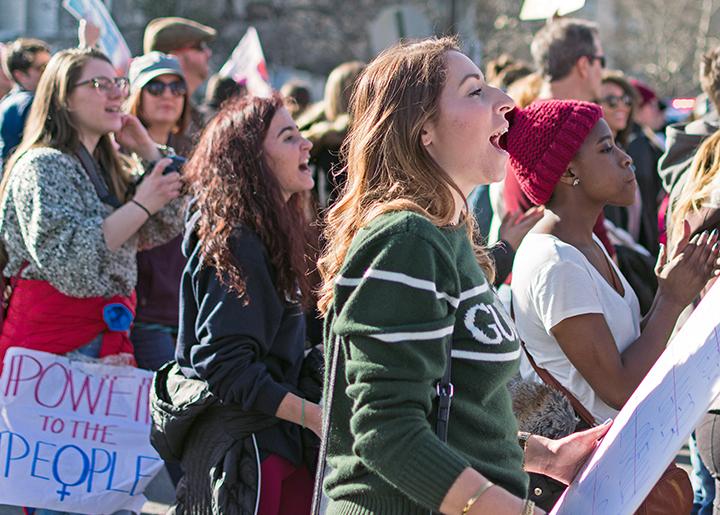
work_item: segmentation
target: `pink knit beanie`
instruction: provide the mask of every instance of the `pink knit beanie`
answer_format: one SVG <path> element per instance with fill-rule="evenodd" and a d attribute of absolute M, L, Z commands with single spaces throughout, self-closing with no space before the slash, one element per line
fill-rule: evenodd
<path fill-rule="evenodd" d="M 568 100 L 542 100 L 533 103 L 524 109 L 516 109 L 509 115 L 510 125 L 506 141 L 506 148 L 509 153 L 508 172 L 514 173 L 523 192 L 536 205 L 545 204 L 550 198 L 556 185 L 588 135 L 595 125 L 602 117 L 602 108 L 596 104 L 587 102 Z"/>

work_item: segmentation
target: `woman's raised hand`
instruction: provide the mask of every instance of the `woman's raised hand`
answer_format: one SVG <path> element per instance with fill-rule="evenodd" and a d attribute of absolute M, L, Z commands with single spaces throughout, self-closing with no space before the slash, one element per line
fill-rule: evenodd
<path fill-rule="evenodd" d="M 666 247 L 662 247 L 655 272 L 658 278 L 658 292 L 681 307 L 685 307 L 693 301 L 712 277 L 720 274 L 718 231 L 714 230 L 710 232 L 706 231 L 690 239 L 690 227 L 687 220 L 684 224 L 683 237 L 669 256 Z"/>
<path fill-rule="evenodd" d="M 79 48 L 90 48 L 95 47 L 101 35 L 101 32 L 99 27 L 90 21 L 85 19 L 80 19 L 78 27 L 78 32 Z"/>
<path fill-rule="evenodd" d="M 114 134 L 116 142 L 124 149 L 129 152 L 134 152 L 142 158 L 148 161 L 152 161 L 157 160 L 160 156 L 157 146 L 151 138 L 147 130 L 136 116 L 125 114 L 122 117 L 122 125 L 119 131 Z"/>
<path fill-rule="evenodd" d="M 171 201 L 179 197 L 181 194 L 183 183 L 180 174 L 176 172 L 165 174 L 163 173 L 165 169 L 172 161 L 168 158 L 159 160 L 150 173 L 145 176 L 137 189 L 134 200 L 139 203 L 148 210 L 151 214 L 155 214 Z"/>
<path fill-rule="evenodd" d="M 544 208 L 541 206 L 535 206 L 524 212 L 519 210 L 512 213 L 507 213 L 503 216 L 499 230 L 499 238 L 507 242 L 515 252 L 524 238 L 527 234 L 537 223 L 544 215 Z"/>

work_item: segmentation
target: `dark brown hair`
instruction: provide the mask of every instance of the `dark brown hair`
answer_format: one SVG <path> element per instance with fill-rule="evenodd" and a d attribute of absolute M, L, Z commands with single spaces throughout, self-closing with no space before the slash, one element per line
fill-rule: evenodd
<path fill-rule="evenodd" d="M 595 46 L 598 35 L 597 25 L 586 20 L 570 18 L 559 18 L 549 22 L 535 35 L 531 45 L 531 52 L 537 68 L 547 81 L 556 81 L 567 77 L 579 59 L 584 56 L 594 56 L 596 52 Z"/>
<path fill-rule="evenodd" d="M 256 233 L 266 248 L 275 276 L 275 285 L 280 297 L 302 302 L 306 306 L 310 301 L 310 290 L 304 258 L 307 226 L 299 194 L 295 194 L 285 203 L 280 186 L 263 153 L 263 143 L 274 115 L 283 107 L 283 100 L 277 94 L 270 98 L 254 97 L 250 96 L 228 101 L 206 127 L 191 158 L 183 169 L 196 203 L 196 207 L 201 213 L 197 231 L 200 242 L 201 253 L 206 265 L 215 267 L 219 280 L 235 291 L 242 297 L 246 295 L 245 277 L 231 251 L 230 240 L 243 227 Z"/>
<path fill-rule="evenodd" d="M 50 53 L 50 48 L 48 44 L 42 40 L 29 38 L 20 38 L 13 41 L 7 45 L 6 50 L 5 58 L 2 64 L 4 72 L 9 78 L 15 82 L 13 73 L 17 71 L 27 72 L 33 65 L 35 61 L 36 55 L 43 52 Z"/>
<path fill-rule="evenodd" d="M 615 139 L 623 148 L 627 148 L 627 143 L 633 127 L 633 117 L 636 107 L 639 103 L 639 95 L 637 91 L 627 79 L 621 71 L 615 70 L 607 70 L 603 72 L 602 83 L 604 84 L 608 83 L 616 85 L 622 90 L 624 94 L 630 97 L 632 103 L 629 109 L 627 124 L 623 130 L 619 131 Z"/>

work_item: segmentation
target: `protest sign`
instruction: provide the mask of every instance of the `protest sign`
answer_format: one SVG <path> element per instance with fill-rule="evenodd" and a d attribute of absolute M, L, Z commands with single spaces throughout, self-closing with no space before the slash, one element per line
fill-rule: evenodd
<path fill-rule="evenodd" d="M 150 419 L 149 396 L 152 380 L 152 372 L 125 366 L 111 366 L 95 362 L 79 361 L 43 352 L 14 347 L 7 351 L 0 381 L 0 504 L 41 508 L 84 514 L 107 514 L 125 508 L 139 513 L 146 499 L 142 493 L 147 484 L 162 469 L 163 463 L 149 442 Z"/>
<path fill-rule="evenodd" d="M 220 76 L 233 78 L 238 83 L 245 82 L 248 92 L 253 95 L 266 97 L 270 96 L 272 92 L 264 56 L 256 28 L 250 27 L 247 31 L 234 50 L 231 56 L 219 72 Z"/>
<path fill-rule="evenodd" d="M 63 7 L 79 20 L 84 18 L 100 28 L 100 38 L 98 42 L 99 47 L 110 59 L 117 70 L 122 74 L 126 75 L 132 55 L 126 42 L 105 6 L 100 0 L 63 0 Z"/>
<path fill-rule="evenodd" d="M 585 6 L 585 0 L 525 0 L 522 6 L 519 18 L 524 21 L 531 20 L 542 20 L 547 19 L 555 15 L 564 16 L 580 9 Z"/>
<path fill-rule="evenodd" d="M 718 281 L 675 337 L 617 416 L 611 428 L 585 467 L 554 508 L 552 514 L 561 515 L 582 513 L 589 515 L 634 513 L 682 446 L 713 400 L 720 392 L 720 281 Z"/>

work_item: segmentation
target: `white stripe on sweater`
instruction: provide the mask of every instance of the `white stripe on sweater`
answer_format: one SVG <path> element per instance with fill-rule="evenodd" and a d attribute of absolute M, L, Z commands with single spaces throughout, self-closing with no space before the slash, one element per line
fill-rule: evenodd
<path fill-rule="evenodd" d="M 454 327 L 453 325 L 436 330 L 426 331 L 404 332 L 373 334 L 367 336 L 386 342 L 418 341 L 419 340 L 429 340 L 441 338 L 449 335 L 453 333 Z"/>
<path fill-rule="evenodd" d="M 489 285 L 487 282 L 483 284 L 462 292 L 459 297 L 459 301 L 461 302 L 486 292 L 489 290 Z"/>
<path fill-rule="evenodd" d="M 438 291 L 436 286 L 432 281 L 416 278 L 402 273 L 386 271 L 368 268 L 361 278 L 350 278 L 342 276 L 337 277 L 335 284 L 341 286 L 357 286 L 365 279 L 369 278 L 383 280 L 402 284 L 409 287 L 431 292 L 435 294 L 436 298 L 445 300 L 454 307 L 458 307 L 460 300 L 444 292 Z"/>
<path fill-rule="evenodd" d="M 513 361 L 520 357 L 520 348 L 515 351 L 503 353 L 495 353 L 477 352 L 458 350 L 452 350 L 451 356 L 454 358 L 465 359 L 476 361 L 498 362 Z"/>

